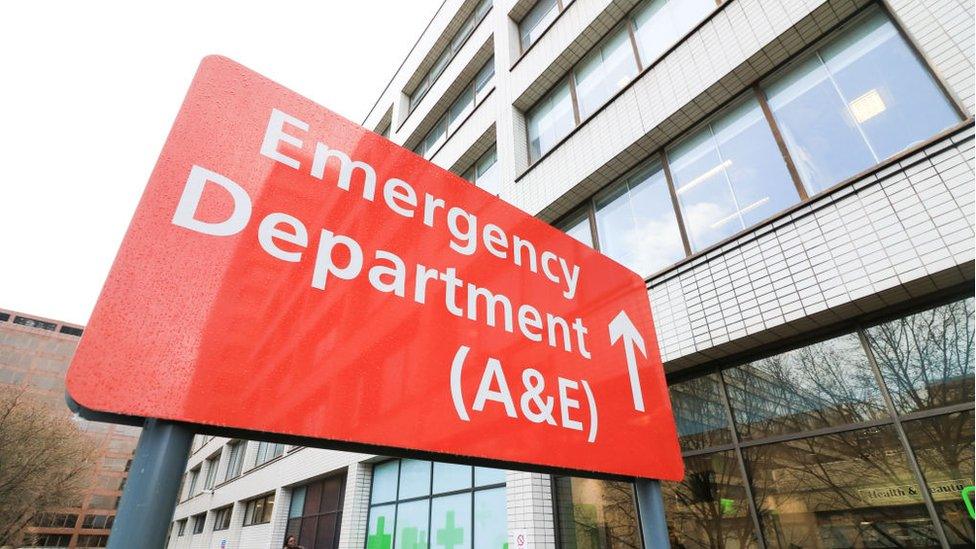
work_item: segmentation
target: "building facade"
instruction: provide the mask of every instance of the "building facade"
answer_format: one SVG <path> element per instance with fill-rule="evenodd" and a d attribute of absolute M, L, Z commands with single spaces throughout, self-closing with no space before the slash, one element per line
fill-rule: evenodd
<path fill-rule="evenodd" d="M 27 529 L 26 547 L 59 547 L 72 548 L 105 547 L 138 438 L 140 429 L 87 421 L 76 417 L 75 424 L 95 442 L 96 460 L 91 482 L 78 501 L 66 501 L 36 518 Z M 65 403 L 65 375 L 83 330 L 82 326 L 0 309 L 0 385 L 25 389 L 33 400 L 47 405 L 56 413 L 71 414 Z"/>
<path fill-rule="evenodd" d="M 972 547 L 975 534 L 963 491 L 974 482 L 974 39 L 974 2 L 964 0 L 445 0 L 367 116 L 364 125 L 599 250 L 645 277 L 688 472 L 683 482 L 664 484 L 670 538 L 674 547 Z M 531 547 L 640 548 L 642 544 L 632 484 L 444 464 L 198 436 L 174 518 L 169 547 L 279 547 L 290 533 L 306 548 L 503 548 L 521 533 Z"/>

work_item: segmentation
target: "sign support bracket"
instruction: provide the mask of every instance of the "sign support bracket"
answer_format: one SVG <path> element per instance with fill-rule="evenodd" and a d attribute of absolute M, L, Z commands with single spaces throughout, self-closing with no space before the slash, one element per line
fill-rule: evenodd
<path fill-rule="evenodd" d="M 639 520 L 645 549 L 670 549 L 670 544 L 660 480 L 639 479 L 634 482 L 637 500 Z"/>
<path fill-rule="evenodd" d="M 182 475 L 187 464 L 189 451 L 194 434 L 188 426 L 172 422 L 150 418 L 145 420 L 119 506 L 117 516 L 108 541 L 108 549 L 130 549 L 134 547 L 162 549 L 165 545 L 177 499 Z"/>

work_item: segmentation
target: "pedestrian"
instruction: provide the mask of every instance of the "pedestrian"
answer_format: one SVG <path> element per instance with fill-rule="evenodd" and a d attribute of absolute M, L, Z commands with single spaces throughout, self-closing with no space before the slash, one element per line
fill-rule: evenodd
<path fill-rule="evenodd" d="M 298 545 L 296 537 L 293 535 L 287 535 L 282 549 L 304 549 L 302 546 Z"/>

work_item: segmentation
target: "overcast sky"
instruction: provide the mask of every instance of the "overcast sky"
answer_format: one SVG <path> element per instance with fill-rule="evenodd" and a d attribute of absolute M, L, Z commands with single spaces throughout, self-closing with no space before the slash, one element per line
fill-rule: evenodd
<path fill-rule="evenodd" d="M 360 123 L 438 7 L 441 0 L 249 1 L 84 2 L 0 2 L 0 190 L 0 307 L 81 324 L 86 324 L 133 212 L 199 61 L 207 54 L 223 54 L 357 122 Z"/>

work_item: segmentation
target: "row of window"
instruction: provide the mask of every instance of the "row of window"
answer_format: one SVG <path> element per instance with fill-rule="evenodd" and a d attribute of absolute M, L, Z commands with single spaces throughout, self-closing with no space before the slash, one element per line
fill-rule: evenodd
<path fill-rule="evenodd" d="M 393 547 L 451 547 L 455 549 L 504 549 L 509 546 L 506 513 L 505 472 L 497 469 L 408 459 L 393 459 L 374 466 L 367 531 L 366 547 L 389 547 L 392 540 Z"/>
<path fill-rule="evenodd" d="M 758 547 L 760 537 L 768 547 L 939 547 L 942 534 L 950 547 L 972 547 L 975 523 L 967 513 L 963 490 L 972 485 L 974 470 L 973 415 L 974 387 L 974 300 L 969 298 L 670 386 L 671 399 L 687 470 L 681 483 L 663 483 L 672 547 Z M 591 548 L 640 547 L 632 485 L 561 477 L 554 487 L 561 544 L 583 543 Z M 934 516 L 921 495 L 929 492 Z"/>
<path fill-rule="evenodd" d="M 494 74 L 494 59 L 490 58 L 479 70 L 472 80 L 467 84 L 447 110 L 437 121 L 421 141 L 414 148 L 414 152 L 426 158 L 432 156 L 447 139 L 452 134 L 458 129 L 465 119 L 486 96 L 490 91 L 490 84 Z"/>
<path fill-rule="evenodd" d="M 48 331 L 57 331 L 68 335 L 81 336 L 84 331 L 80 328 L 62 324 L 58 330 L 58 324 L 50 322 L 23 316 L 19 315 L 14 315 L 12 322 L 19 325 L 36 328 Z M 11 317 L 10 313 L 0 311 L 0 322 L 10 321 Z"/>
<path fill-rule="evenodd" d="M 566 9 L 573 0 L 538 0 L 518 23 L 521 50 L 523 54 L 549 27 L 553 23 L 560 13 Z"/>
<path fill-rule="evenodd" d="M 41 534 L 36 536 L 31 546 L 34 547 L 50 547 L 55 548 L 68 547 L 72 540 L 72 535 L 68 534 Z M 104 535 L 78 535 L 75 546 L 79 549 L 107 547 L 108 536 Z"/>
<path fill-rule="evenodd" d="M 410 96 L 409 103 L 409 110 L 412 111 L 418 105 L 432 85 L 443 72 L 471 34 L 488 13 L 492 5 L 492 0 L 480 0 L 474 10 L 464 21 L 459 29 L 452 37 L 450 41 L 434 62 Z"/>
<path fill-rule="evenodd" d="M 716 0 L 647 0 L 632 11 L 623 22 L 576 64 L 569 74 L 527 113 L 527 127 L 530 161 L 536 161 L 585 119 L 589 117 L 611 97 L 631 82 L 643 68 L 647 67 L 716 8 Z"/>
<path fill-rule="evenodd" d="M 595 195 L 584 208 L 565 219 L 561 225 L 570 234 L 646 277 L 689 255 L 721 241 L 884 160 L 960 122 L 960 116 L 891 21 L 878 7 L 872 7 L 826 44 L 812 50 L 740 97 L 735 102 L 647 161 L 639 169 Z"/>
<path fill-rule="evenodd" d="M 244 506 L 243 520 L 242 525 L 247 526 L 269 523 L 271 520 L 275 497 L 274 493 L 265 495 L 242 502 Z M 185 536 L 188 522 L 191 526 L 191 533 L 195 535 L 204 532 L 208 513 L 204 512 L 192 516 L 187 519 L 176 520 L 176 530 L 177 536 Z M 214 517 L 212 531 L 220 531 L 229 529 L 233 513 L 233 504 L 211 511 Z"/>
<path fill-rule="evenodd" d="M 188 471 L 183 479 L 187 486 L 187 490 L 183 499 L 187 499 L 197 494 L 202 473 L 205 473 L 202 489 L 207 490 L 213 489 L 218 482 L 218 474 L 224 449 L 208 457 L 202 464 Z M 222 482 L 228 481 L 238 477 L 242 474 L 247 441 L 239 440 L 234 440 L 225 445 L 228 456 Z M 284 454 L 285 444 L 262 442 L 258 441 L 252 466 L 258 466 Z"/>

